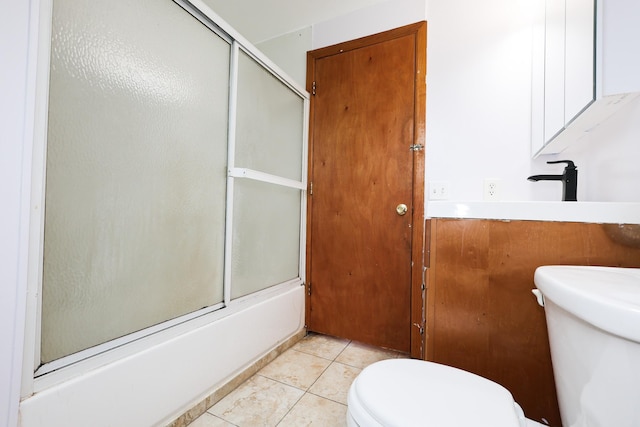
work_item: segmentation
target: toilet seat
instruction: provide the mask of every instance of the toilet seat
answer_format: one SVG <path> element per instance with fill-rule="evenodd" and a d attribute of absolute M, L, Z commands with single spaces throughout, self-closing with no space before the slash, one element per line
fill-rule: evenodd
<path fill-rule="evenodd" d="M 478 427 L 521 427 L 528 426 L 521 409 L 514 401 L 510 392 L 500 385 L 477 375 L 456 368 L 425 361 L 406 359 L 391 359 L 372 364 L 361 372 L 351 385 L 348 396 L 348 422 L 350 426 L 375 427 L 381 426 L 388 427 L 432 426 L 445 427 L 473 426 Z"/>

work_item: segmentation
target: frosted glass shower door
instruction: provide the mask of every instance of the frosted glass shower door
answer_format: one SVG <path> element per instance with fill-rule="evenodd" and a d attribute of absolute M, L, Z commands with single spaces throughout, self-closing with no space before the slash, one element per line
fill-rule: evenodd
<path fill-rule="evenodd" d="M 244 52 L 240 51 L 238 61 L 237 113 L 234 167 L 246 171 L 246 178 L 234 180 L 233 204 L 231 298 L 237 298 L 300 277 L 301 226 L 302 192 L 307 188 L 304 182 L 304 142 L 305 102 L 303 98 Z"/>
<path fill-rule="evenodd" d="M 223 283 L 230 43 L 171 1 L 148 0 L 131 1 L 54 0 L 46 176 L 41 347 L 41 361 L 45 363 L 223 301 Z"/>

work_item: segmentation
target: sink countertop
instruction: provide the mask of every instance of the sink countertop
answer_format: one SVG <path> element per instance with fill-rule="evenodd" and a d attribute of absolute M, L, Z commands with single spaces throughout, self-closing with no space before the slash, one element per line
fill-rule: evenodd
<path fill-rule="evenodd" d="M 426 207 L 426 218 L 456 218 L 514 220 L 529 220 L 575 222 L 640 224 L 640 203 L 632 202 L 574 202 L 520 201 L 485 202 L 479 201 L 469 202 L 461 201 L 428 201 Z"/>

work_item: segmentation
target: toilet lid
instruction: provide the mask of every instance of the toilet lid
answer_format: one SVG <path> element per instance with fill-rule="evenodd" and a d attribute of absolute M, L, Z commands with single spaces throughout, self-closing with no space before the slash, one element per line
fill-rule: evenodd
<path fill-rule="evenodd" d="M 349 411 L 359 424 L 364 426 L 377 425 L 388 427 L 430 426 L 447 427 L 469 426 L 514 427 L 520 426 L 520 421 L 513 398 L 509 391 L 498 384 L 469 372 L 447 366 L 429 362 L 407 359 L 392 359 L 375 363 L 364 369 L 353 382 L 349 392 Z"/>

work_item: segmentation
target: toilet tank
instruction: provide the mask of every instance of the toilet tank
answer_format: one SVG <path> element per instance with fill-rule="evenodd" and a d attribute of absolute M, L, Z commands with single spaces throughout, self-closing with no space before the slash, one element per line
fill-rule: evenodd
<path fill-rule="evenodd" d="M 571 266 L 543 266 L 536 270 L 534 278 L 536 286 L 543 295 L 555 381 L 563 427 L 640 427 L 640 269 L 627 268 Z"/>

